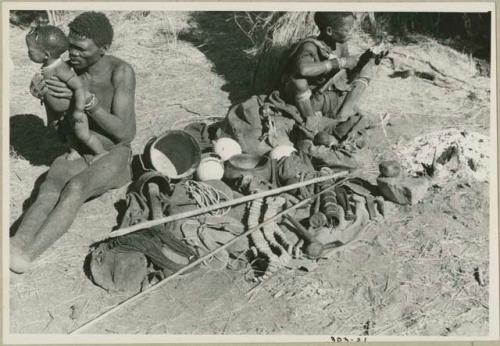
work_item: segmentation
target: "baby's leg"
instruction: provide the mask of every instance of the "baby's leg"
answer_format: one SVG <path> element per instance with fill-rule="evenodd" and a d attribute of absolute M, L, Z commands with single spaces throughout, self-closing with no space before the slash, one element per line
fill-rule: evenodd
<path fill-rule="evenodd" d="M 88 123 L 88 119 L 86 114 L 82 112 L 73 112 L 74 126 L 74 131 L 77 138 L 86 145 L 92 150 L 94 154 L 98 154 L 105 153 L 106 151 L 103 146 L 99 139 L 90 131 Z"/>

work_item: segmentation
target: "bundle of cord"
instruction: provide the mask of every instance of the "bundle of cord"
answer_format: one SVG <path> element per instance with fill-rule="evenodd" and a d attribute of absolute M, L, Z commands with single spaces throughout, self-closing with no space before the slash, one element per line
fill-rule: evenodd
<path fill-rule="evenodd" d="M 225 193 L 217 189 L 210 185 L 205 183 L 192 180 L 184 181 L 183 184 L 190 197 L 194 199 L 199 207 L 201 208 L 221 203 L 222 201 L 226 201 L 230 199 Z M 228 207 L 215 210 L 210 212 L 211 215 L 216 216 L 222 216 L 228 213 L 232 208 Z"/>

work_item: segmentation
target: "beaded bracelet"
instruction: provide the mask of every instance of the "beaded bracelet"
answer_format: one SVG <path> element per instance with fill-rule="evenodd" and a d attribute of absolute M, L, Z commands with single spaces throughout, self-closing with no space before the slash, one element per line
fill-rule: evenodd
<path fill-rule="evenodd" d="M 358 82 L 365 85 L 365 87 L 368 87 L 370 81 L 368 81 L 370 80 L 364 77 L 360 77 L 356 79 L 353 82 L 353 84 L 357 82 Z"/>
<path fill-rule="evenodd" d="M 92 112 L 94 109 L 98 104 L 98 99 L 95 94 L 92 93 L 91 96 L 91 98 L 89 102 L 85 104 L 84 109 L 87 113 L 90 112 Z"/>

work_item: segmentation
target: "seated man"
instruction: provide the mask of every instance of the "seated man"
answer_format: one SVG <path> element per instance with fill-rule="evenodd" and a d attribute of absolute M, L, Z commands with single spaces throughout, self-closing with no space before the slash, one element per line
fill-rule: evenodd
<path fill-rule="evenodd" d="M 350 37 L 355 21 L 354 15 L 350 12 L 317 12 L 314 17 L 315 22 L 321 32 L 317 38 L 308 38 L 301 41 L 294 46 L 289 55 L 282 78 L 282 87 L 280 91 L 283 99 L 288 103 L 296 106 L 302 118 L 297 120 L 305 122 L 305 128 L 313 134 L 322 129 L 315 114 L 319 111 L 325 117 L 337 119 L 339 123 L 346 120 L 355 113 L 353 109 L 369 82 L 373 63 L 368 62 L 353 80 L 351 89 L 346 98 L 344 90 L 340 90 L 333 85 L 328 87 L 324 85 L 338 72 L 342 69 L 354 70 L 358 63 L 358 56 L 349 56 L 347 42 Z"/>
<path fill-rule="evenodd" d="M 75 160 L 68 160 L 67 154 L 58 157 L 51 166 L 34 203 L 25 213 L 17 231 L 10 240 L 10 269 L 17 273 L 22 273 L 30 269 L 31 263 L 69 229 L 80 208 L 87 199 L 123 185 L 131 180 L 130 162 L 132 154 L 130 144 L 136 134 L 135 105 L 135 74 L 131 66 L 122 60 L 105 54 L 113 39 L 113 29 L 105 14 L 93 12 L 85 12 L 76 17 L 69 25 L 69 63 L 83 82 L 88 102 L 84 109 L 89 119 L 89 127 L 92 132 L 102 143 L 107 153 L 96 160 L 92 160 L 94 154 L 85 148 L 76 148 L 82 157 Z M 50 79 L 45 82 L 47 86 L 37 86 L 37 90 L 46 90 L 54 97 L 48 98 L 45 106 L 49 122 L 57 122 L 58 129 L 69 128 L 67 114 L 71 114 L 72 109 L 62 113 L 54 111 L 61 109 L 61 104 L 67 104 L 67 100 L 73 97 L 72 92 L 64 82 Z"/>

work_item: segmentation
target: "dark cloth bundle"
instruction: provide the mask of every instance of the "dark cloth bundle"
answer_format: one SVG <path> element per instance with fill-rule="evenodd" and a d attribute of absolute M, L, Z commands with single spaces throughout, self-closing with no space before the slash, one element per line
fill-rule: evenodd
<path fill-rule="evenodd" d="M 212 232 L 220 228 L 225 231 L 224 225 L 228 226 L 228 220 L 231 220 L 231 229 L 236 230 L 240 233 L 244 230 L 241 221 L 244 216 L 245 204 L 231 209 L 227 216 L 221 217 L 200 215 L 197 222 L 202 226 L 209 223 L 203 233 L 202 242 L 190 242 L 186 240 L 181 228 L 189 219 L 168 223 L 110 239 L 100 244 L 96 244 L 90 254 L 90 271 L 94 283 L 109 291 L 122 291 L 133 292 L 141 289 L 148 282 L 147 278 L 148 274 L 161 271 L 163 278 L 170 275 L 213 248 L 206 244 L 220 244 L 230 239 L 224 234 L 228 232 Z M 127 195 L 127 205 L 120 224 L 120 228 L 143 222 L 148 220 L 150 212 L 148 204 L 142 191 L 130 190 Z M 162 210 L 171 215 L 196 209 L 198 206 L 183 184 L 177 183 L 170 196 L 162 195 Z M 210 185 L 232 198 L 231 188 L 219 181 L 208 181 Z M 133 188 L 138 189 L 144 184 L 134 184 Z M 202 251 L 192 244 L 200 244 Z M 237 250 L 241 251 L 242 245 Z M 149 262 L 154 266 L 148 266 Z"/>
<path fill-rule="evenodd" d="M 279 91 L 275 91 L 267 96 L 261 95 L 255 95 L 243 102 L 232 107 L 224 120 L 221 124 L 221 135 L 229 136 L 238 141 L 242 148 L 243 152 L 258 155 L 262 155 L 268 152 L 274 147 L 281 145 L 290 145 L 297 140 L 300 135 L 296 130 L 296 123 L 294 119 L 300 117 L 299 112 L 296 107 L 285 102 L 281 97 Z M 332 129 L 339 121 L 329 117 L 320 117 L 321 128 L 326 129 Z M 327 99 L 331 97 L 326 94 L 319 96 L 322 100 L 319 111 L 325 110 L 322 107 L 337 107 L 337 101 Z"/>

